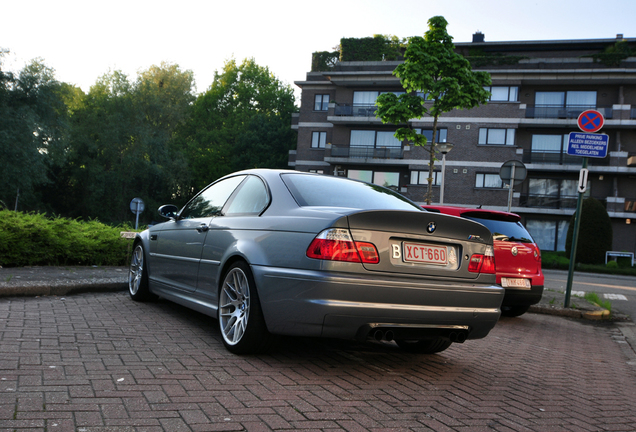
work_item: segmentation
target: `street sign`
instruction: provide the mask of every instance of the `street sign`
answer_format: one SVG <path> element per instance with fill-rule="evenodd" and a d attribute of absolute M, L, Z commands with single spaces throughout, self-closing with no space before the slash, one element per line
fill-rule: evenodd
<path fill-rule="evenodd" d="M 505 182 L 510 181 L 514 178 L 514 185 L 518 185 L 524 181 L 527 175 L 527 170 L 524 164 L 517 160 L 510 160 L 501 165 L 499 174 L 501 179 Z"/>
<path fill-rule="evenodd" d="M 609 144 L 609 136 L 605 134 L 586 133 L 576 132 L 570 132 L 568 139 L 568 145 L 567 154 L 569 155 L 587 157 L 604 158 L 606 157 Z"/>
<path fill-rule="evenodd" d="M 579 193 L 583 193 L 586 191 L 587 187 L 587 183 L 589 170 L 586 168 L 582 168 L 580 171 L 579 179 L 578 184 L 578 191 Z"/>
<path fill-rule="evenodd" d="M 577 122 L 579 129 L 584 132 L 590 133 L 594 133 L 599 131 L 603 126 L 604 122 L 604 118 L 602 114 L 598 111 L 594 110 L 586 110 L 579 115 Z"/>
<path fill-rule="evenodd" d="M 145 210 L 145 205 L 142 199 L 140 198 L 133 198 L 130 203 L 130 208 L 133 213 L 137 215 L 141 213 Z"/>
<path fill-rule="evenodd" d="M 137 230 L 138 226 L 139 214 L 143 212 L 145 208 L 145 204 L 141 198 L 133 198 L 130 203 L 130 208 L 131 210 L 136 216 L 135 230 Z"/>

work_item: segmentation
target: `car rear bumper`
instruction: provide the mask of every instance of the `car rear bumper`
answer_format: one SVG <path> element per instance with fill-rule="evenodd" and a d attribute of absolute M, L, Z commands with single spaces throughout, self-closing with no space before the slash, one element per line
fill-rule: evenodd
<path fill-rule="evenodd" d="M 377 328 L 402 330 L 407 329 L 418 338 L 461 327 L 467 340 L 485 337 L 498 321 L 504 290 L 501 286 L 470 281 L 463 283 L 453 281 L 433 280 L 416 277 L 383 277 L 375 273 L 370 275 L 297 270 L 259 266 L 252 266 L 266 323 L 270 332 L 277 334 L 330 337 L 349 339 L 363 339 L 371 336 Z"/>
<path fill-rule="evenodd" d="M 502 306 L 528 306 L 536 304 L 541 300 L 544 289 L 544 285 L 535 285 L 529 290 L 505 288 L 506 290 Z"/>

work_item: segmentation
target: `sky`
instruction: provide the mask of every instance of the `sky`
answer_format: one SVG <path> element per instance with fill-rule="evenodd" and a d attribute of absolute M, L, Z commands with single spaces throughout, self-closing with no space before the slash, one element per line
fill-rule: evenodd
<path fill-rule="evenodd" d="M 253 0 L 183 0 L 179 1 L 107 0 L 19 0 L 0 3 L 0 49 L 9 51 L 1 60 L 3 70 L 17 72 L 33 59 L 39 58 L 56 71 L 56 80 L 80 86 L 86 93 L 100 76 L 115 70 L 123 71 L 134 82 L 138 72 L 163 62 L 179 65 L 180 69 L 193 71 L 198 93 L 205 92 L 213 82 L 215 70 L 221 72 L 226 61 L 233 58 L 239 63 L 253 57 L 258 65 L 267 67 L 283 83 L 291 85 L 299 97 L 299 89 L 293 81 L 303 81 L 311 67 L 311 56 L 314 51 L 331 51 L 343 37 L 367 37 L 377 34 L 394 35 L 402 38 L 424 35 L 429 17 L 443 15 L 449 23 L 447 30 L 456 42 L 469 42 L 476 31 L 484 33 L 486 41 L 515 41 L 522 40 L 615 38 L 618 33 L 627 38 L 636 38 L 636 0 L 378 0 L 322 0 L 318 1 L 288 0 L 257 1 Z"/>

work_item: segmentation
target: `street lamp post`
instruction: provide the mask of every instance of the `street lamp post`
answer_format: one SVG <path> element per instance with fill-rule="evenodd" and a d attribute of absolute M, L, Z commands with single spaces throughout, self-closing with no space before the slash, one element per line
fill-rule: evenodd
<path fill-rule="evenodd" d="M 445 162 L 446 154 L 452 150 L 454 144 L 444 142 L 437 144 L 438 149 L 442 154 L 442 178 L 440 188 L 440 205 L 443 205 L 444 199 L 445 174 Z"/>

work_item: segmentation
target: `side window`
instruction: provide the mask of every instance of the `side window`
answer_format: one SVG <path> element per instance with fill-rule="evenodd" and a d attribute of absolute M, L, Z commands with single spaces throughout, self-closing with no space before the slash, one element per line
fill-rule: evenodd
<path fill-rule="evenodd" d="M 237 215 L 258 215 L 266 206 L 268 202 L 268 195 L 267 190 L 261 179 L 255 176 L 249 176 L 232 199 L 225 213 L 226 216 Z"/>
<path fill-rule="evenodd" d="M 180 217 L 188 219 L 211 217 L 219 214 L 228 199 L 237 187 L 245 178 L 245 176 L 235 176 L 215 183 L 201 192 L 186 205 L 180 213 Z"/>

